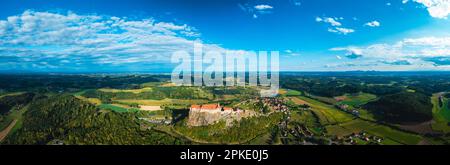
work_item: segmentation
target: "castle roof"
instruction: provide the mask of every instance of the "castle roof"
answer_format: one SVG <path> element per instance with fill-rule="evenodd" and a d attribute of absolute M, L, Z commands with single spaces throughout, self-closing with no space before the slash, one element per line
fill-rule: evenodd
<path fill-rule="evenodd" d="M 195 109 L 208 110 L 215 110 L 221 107 L 220 106 L 219 104 L 211 104 L 199 105 L 193 104 L 195 105 L 191 105 L 191 109 Z"/>
<path fill-rule="evenodd" d="M 201 105 L 198 105 L 195 104 L 191 105 L 191 108 L 196 109 L 200 109 L 201 107 Z"/>
<path fill-rule="evenodd" d="M 220 107 L 219 106 L 218 104 L 204 104 L 206 105 L 202 105 L 202 110 L 214 110 Z"/>

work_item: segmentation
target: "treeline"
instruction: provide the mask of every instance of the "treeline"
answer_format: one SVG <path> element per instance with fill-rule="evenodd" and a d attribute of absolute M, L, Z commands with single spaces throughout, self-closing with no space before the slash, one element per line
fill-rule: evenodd
<path fill-rule="evenodd" d="M 104 75 L 100 74 L 82 75 L 66 75 L 68 74 L 60 75 L 47 74 L 37 75 L 26 75 L 18 74 L 16 75 L 4 75 L 0 76 L 0 89 L 8 91 L 23 91 L 46 92 L 50 91 L 55 92 L 71 90 L 76 89 L 84 89 L 105 88 L 107 87 L 112 88 L 129 89 L 139 87 L 140 84 L 148 82 L 162 82 L 170 79 L 170 75 Z"/>
<path fill-rule="evenodd" d="M 450 91 L 450 83 L 447 82 L 450 78 L 450 75 L 437 75 L 429 76 L 425 75 L 417 76 L 413 76 L 397 74 L 383 76 L 379 75 L 375 76 L 336 76 L 336 77 L 316 75 L 317 76 L 285 76 L 281 78 L 281 86 L 285 88 L 303 91 L 320 96 L 331 97 L 340 96 L 347 93 L 355 93 L 362 92 L 374 94 L 378 96 L 394 94 L 410 89 L 424 94 L 430 96 L 434 93 L 441 92 Z"/>
<path fill-rule="evenodd" d="M 393 85 L 365 85 L 357 81 L 357 79 L 353 80 L 341 79 L 343 80 L 338 80 L 330 78 L 312 78 L 300 79 L 293 77 L 295 78 L 287 78 L 282 81 L 282 87 L 285 88 L 297 90 L 302 91 L 316 95 L 321 96 L 330 97 L 341 96 L 348 93 L 357 93 L 362 92 L 369 93 L 377 95 L 384 95 L 398 93 L 405 89 L 401 86 Z"/>
<path fill-rule="evenodd" d="M 144 91 L 139 93 L 127 92 L 106 92 L 99 90 L 88 90 L 81 95 L 88 98 L 99 98 L 102 102 L 106 103 L 111 102 L 112 99 L 148 99 L 159 100 L 167 98 L 178 99 L 212 99 L 213 95 L 207 91 L 205 91 L 199 88 L 191 87 L 155 87 L 150 91 Z"/>
<path fill-rule="evenodd" d="M 253 88 L 239 87 L 209 87 L 211 88 L 206 88 L 214 94 L 217 95 L 241 95 L 252 96 L 259 95 L 259 91 Z"/>
<path fill-rule="evenodd" d="M 6 144 L 50 144 L 56 141 L 65 144 L 127 144 L 185 144 L 186 142 L 165 134 L 147 130 L 139 125 L 139 120 L 134 113 L 121 113 L 100 111 L 93 105 L 80 100 L 68 95 L 59 95 L 48 98 L 37 100 L 31 103 L 27 112 L 24 113 L 23 126 L 11 135 L 3 142 Z"/>
<path fill-rule="evenodd" d="M 419 92 L 402 92 L 400 93 L 383 96 L 378 100 L 367 104 L 363 107 L 374 113 L 378 120 L 384 121 L 392 123 L 416 123 L 428 121 L 432 119 L 432 108 L 433 106 L 429 97 L 429 96 Z"/>

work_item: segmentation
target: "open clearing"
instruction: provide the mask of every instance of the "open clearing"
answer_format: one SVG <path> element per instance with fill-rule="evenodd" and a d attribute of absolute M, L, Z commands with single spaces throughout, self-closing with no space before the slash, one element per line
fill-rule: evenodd
<path fill-rule="evenodd" d="M 437 94 L 433 94 L 432 98 L 431 96 L 431 101 L 433 105 L 432 114 L 433 112 L 433 118 L 435 122 L 433 123 L 432 124 L 432 129 L 436 131 L 441 131 L 444 133 L 448 133 L 450 132 L 450 128 L 448 125 L 449 121 L 446 116 L 448 116 L 445 114 L 450 113 L 450 112 L 447 111 L 450 111 L 447 106 L 448 103 L 448 99 L 444 99 L 447 103 L 444 103 L 442 107 L 439 107 L 439 96 L 443 95 L 441 94 L 443 93 L 439 93 Z"/>
<path fill-rule="evenodd" d="M 160 106 L 148 106 L 140 105 L 140 110 L 145 111 L 157 111 L 162 110 Z"/>
<path fill-rule="evenodd" d="M 335 97 L 336 100 L 339 101 L 340 104 L 344 104 L 352 106 L 360 106 L 369 102 L 377 98 L 375 95 L 371 94 L 364 93 L 360 93 L 358 94 L 347 94 L 343 96 Z"/>
<path fill-rule="evenodd" d="M 139 109 L 135 108 L 127 108 L 126 106 L 117 104 L 102 104 L 98 106 L 100 109 L 109 110 L 117 112 L 129 112 L 136 111 Z"/>
<path fill-rule="evenodd" d="M 311 110 L 316 114 L 319 119 L 319 122 L 323 125 L 327 125 L 343 123 L 353 120 L 354 118 L 353 116 L 347 113 L 341 111 L 337 109 L 331 105 L 328 105 L 319 101 L 305 97 L 301 96 L 299 96 L 300 99 L 306 101 L 311 106 Z"/>
<path fill-rule="evenodd" d="M 297 97 L 288 97 L 288 99 L 292 101 L 296 104 L 301 105 L 306 105 L 304 104 L 309 105 L 309 103 Z"/>
<path fill-rule="evenodd" d="M 114 100 L 120 103 L 129 104 L 137 104 L 147 106 L 159 106 L 167 104 L 183 104 L 187 105 L 194 104 L 201 104 L 209 102 L 206 100 L 191 100 L 173 99 L 154 100 L 135 100 L 132 99 L 128 100 Z"/>
<path fill-rule="evenodd" d="M 97 98 L 87 98 L 79 95 L 75 95 L 76 98 L 86 101 L 95 105 L 99 105 L 101 104 L 101 100 Z"/>
<path fill-rule="evenodd" d="M 106 92 L 117 93 L 122 92 L 133 93 L 138 94 L 136 93 L 148 92 L 152 91 L 152 88 L 148 87 L 144 87 L 146 88 L 138 89 L 116 89 L 104 88 L 98 89 L 99 91 Z"/>

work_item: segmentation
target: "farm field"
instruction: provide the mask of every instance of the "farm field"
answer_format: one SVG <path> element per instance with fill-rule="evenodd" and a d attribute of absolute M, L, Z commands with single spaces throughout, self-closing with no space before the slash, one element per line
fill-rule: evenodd
<path fill-rule="evenodd" d="M 354 117 L 350 115 L 335 108 L 331 105 L 326 104 L 319 101 L 308 98 L 307 97 L 299 96 L 300 99 L 305 101 L 306 102 L 310 105 L 312 110 L 319 118 L 319 122 L 323 125 L 337 124 L 346 122 L 352 120 Z"/>
<path fill-rule="evenodd" d="M 340 104 L 344 104 L 349 105 L 355 107 L 363 105 L 371 101 L 372 101 L 377 98 L 376 96 L 372 94 L 363 93 L 360 93 L 356 94 L 347 94 L 343 96 L 337 97 L 334 99 L 341 100 L 337 103 Z"/>
<path fill-rule="evenodd" d="M 197 104 L 207 103 L 209 101 L 205 100 L 190 100 L 176 99 L 172 99 L 154 100 L 122 100 L 118 99 L 120 100 L 114 100 L 118 102 L 118 103 L 129 104 L 133 104 L 133 103 L 141 105 L 152 106 L 160 106 L 168 104 L 182 104 L 186 105 Z"/>
<path fill-rule="evenodd" d="M 135 112 L 140 110 L 136 108 L 130 108 L 122 106 L 124 105 L 112 104 L 100 104 L 98 107 L 101 109 L 114 111 L 117 112 Z"/>
<path fill-rule="evenodd" d="M 448 99 L 444 98 L 445 101 L 442 106 L 439 106 L 439 98 L 440 94 L 434 94 L 431 99 L 433 104 L 433 111 L 432 109 L 433 114 L 434 122 L 432 125 L 433 130 L 445 132 L 443 133 L 449 133 L 450 131 L 450 127 L 448 124 L 450 121 L 450 110 L 448 107 Z"/>

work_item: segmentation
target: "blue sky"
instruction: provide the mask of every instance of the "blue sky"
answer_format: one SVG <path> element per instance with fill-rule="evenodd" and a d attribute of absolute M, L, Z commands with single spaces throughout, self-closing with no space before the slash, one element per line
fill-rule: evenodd
<path fill-rule="evenodd" d="M 450 70 L 450 22 L 448 18 L 450 7 L 450 0 L 262 0 L 258 1 L 226 0 L 207 1 L 203 0 L 130 0 L 126 1 L 112 0 L 87 0 L 83 1 L 69 0 L 3 0 L 0 6 L 0 71 L 82 72 L 91 71 L 107 72 L 140 71 L 170 71 L 175 65 L 170 63 L 170 54 L 181 49 L 192 49 L 194 41 L 204 43 L 205 50 L 280 51 L 280 69 L 286 71 L 336 71 L 359 70 Z"/>

